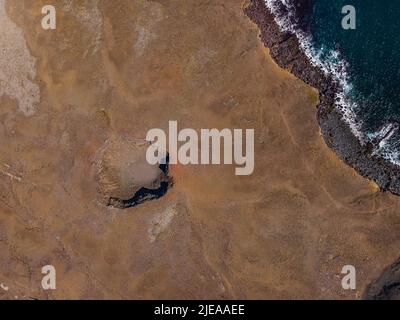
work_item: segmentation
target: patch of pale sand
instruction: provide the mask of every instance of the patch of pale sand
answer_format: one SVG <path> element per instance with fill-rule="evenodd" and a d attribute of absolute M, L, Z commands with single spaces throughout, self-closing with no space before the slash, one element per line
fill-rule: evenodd
<path fill-rule="evenodd" d="M 153 33 L 147 28 L 143 26 L 139 25 L 136 26 L 136 31 L 138 34 L 138 39 L 135 44 L 134 46 L 135 52 L 137 56 L 141 56 L 143 55 L 148 44 L 155 39 L 156 39 L 156 35 Z"/>
<path fill-rule="evenodd" d="M 152 243 L 156 241 L 158 236 L 167 229 L 177 214 L 177 211 L 175 207 L 168 207 L 165 211 L 157 213 L 152 217 L 148 231 L 148 235 L 150 240 Z"/>
<path fill-rule="evenodd" d="M 83 5 L 74 5 L 72 0 L 65 0 L 64 3 L 63 9 L 67 11 L 72 13 L 81 24 L 86 28 L 89 33 L 93 35 L 92 40 L 91 47 L 91 54 L 95 54 L 99 49 L 101 44 L 103 24 L 103 18 L 101 13 L 98 7 L 99 3 L 99 0 L 95 0 L 85 1 Z M 89 48 L 86 53 L 87 55 L 89 52 Z"/>
<path fill-rule="evenodd" d="M 157 35 L 155 31 L 156 25 L 162 20 L 163 16 L 162 8 L 160 4 L 155 3 L 149 4 L 146 3 L 145 7 L 146 15 L 144 15 L 145 19 L 139 19 L 136 25 L 135 30 L 137 33 L 137 39 L 134 46 L 135 53 L 137 56 L 141 56 L 144 54 L 147 47 L 153 40 L 157 39 Z"/>
<path fill-rule="evenodd" d="M 19 109 L 27 116 L 33 115 L 36 110 L 36 106 L 40 101 L 40 87 L 33 81 L 36 77 L 36 59 L 30 53 L 28 48 L 22 31 L 7 15 L 5 7 L 5 0 L 0 0 L 0 80 L 0 96 L 7 95 L 13 99 L 17 100 Z"/>
<path fill-rule="evenodd" d="M 201 69 L 205 68 L 206 64 L 210 62 L 217 54 L 215 50 L 203 47 L 202 47 L 196 51 L 190 58 L 188 64 L 190 72 L 194 69 Z"/>

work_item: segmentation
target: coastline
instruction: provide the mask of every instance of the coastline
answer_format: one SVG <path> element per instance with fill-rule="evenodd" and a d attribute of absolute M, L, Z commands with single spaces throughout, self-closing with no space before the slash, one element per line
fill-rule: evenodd
<path fill-rule="evenodd" d="M 296 35 L 282 31 L 274 19 L 273 15 L 262 0 L 249 0 L 249 5 L 243 9 L 245 13 L 259 28 L 261 40 L 264 45 L 269 48 L 270 54 L 274 61 L 282 68 L 287 70 L 306 83 L 319 91 L 319 102 L 316 116 L 324 141 L 345 163 L 353 168 L 361 175 L 376 182 L 382 191 L 389 191 L 394 194 L 400 195 L 400 168 L 379 156 L 372 155 L 373 145 L 367 144 L 363 146 L 335 107 L 335 98 L 339 90 L 338 86 L 331 77 L 326 75 L 317 67 L 312 65 L 308 58 L 302 51 Z"/>
<path fill-rule="evenodd" d="M 111 1 L 75 3 L 62 8 L 64 26 L 55 33 L 46 33 L 38 38 L 38 21 L 42 19 L 40 1 L 8 1 L 8 15 L 21 29 L 31 56 L 38 60 L 37 80 L 41 90 L 41 100 L 34 117 L 27 117 L 18 110 L 17 102 L 4 95 L 2 99 L 0 134 L 3 138 L 0 148 L 0 239 L 0 251 L 4 261 L 1 282 L 10 287 L 8 291 L 0 290 L 0 298 L 79 299 L 358 299 L 367 285 L 379 277 L 384 269 L 399 256 L 400 234 L 399 197 L 377 191 L 374 184 L 343 163 L 324 142 L 315 118 L 318 92 L 276 64 L 260 41 L 258 29 L 243 12 L 243 0 L 190 1 L 167 3 L 120 0 L 118 11 Z M 185 128 L 252 128 L 256 131 L 255 150 L 257 161 L 254 174 L 248 177 L 235 177 L 233 166 L 168 166 L 175 184 L 163 197 L 121 210 L 107 205 L 99 192 L 97 170 L 101 151 L 106 141 L 123 138 L 135 141 L 143 139 L 150 128 L 166 129 L 170 119 L 175 119 Z M 49 261 L 62 279 L 50 293 L 40 289 L 42 261 Z M 343 265 L 357 265 L 357 290 L 343 291 L 337 276 Z M 96 52 L 86 45 L 99 33 L 82 16 L 83 11 L 94 22 L 99 11 L 101 38 Z M 111 153 L 113 162 L 122 160 L 126 146 Z M 151 37 L 144 44 L 142 30 L 148 30 Z"/>

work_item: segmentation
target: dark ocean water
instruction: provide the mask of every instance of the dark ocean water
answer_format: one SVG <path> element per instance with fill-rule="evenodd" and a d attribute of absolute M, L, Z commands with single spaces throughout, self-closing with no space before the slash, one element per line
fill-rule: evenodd
<path fill-rule="evenodd" d="M 342 112 L 344 117 L 362 143 L 371 142 L 375 144 L 374 152 L 400 165 L 400 96 L 400 1 L 378 0 L 266 0 L 267 5 L 271 8 L 278 7 L 286 9 L 275 14 L 282 28 L 295 32 L 301 41 L 303 49 L 314 63 L 320 66 L 325 72 L 334 74 L 337 81 L 342 84 L 342 91 L 338 96 L 337 106 Z M 356 30 L 346 30 L 342 28 L 342 8 L 346 5 L 353 5 L 356 10 Z"/>

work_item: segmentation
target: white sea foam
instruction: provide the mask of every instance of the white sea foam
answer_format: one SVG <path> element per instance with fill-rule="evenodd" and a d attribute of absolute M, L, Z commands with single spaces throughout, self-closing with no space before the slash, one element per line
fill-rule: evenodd
<path fill-rule="evenodd" d="M 372 153 L 374 155 L 378 155 L 388 160 L 397 165 L 400 165 L 399 156 L 400 155 L 399 151 L 399 144 L 398 139 L 395 138 L 395 135 L 399 134 L 399 128 L 400 130 L 399 124 L 395 123 L 389 123 L 381 128 L 381 129 L 375 132 L 367 135 L 372 140 L 379 141 L 378 145 L 376 146 Z"/>
<path fill-rule="evenodd" d="M 399 149 L 394 147 L 395 139 L 391 139 L 394 135 L 399 133 L 398 125 L 390 123 L 379 131 L 368 134 L 363 133 L 362 128 L 362 122 L 357 118 L 356 113 L 359 105 L 349 97 L 352 87 L 347 70 L 349 67 L 345 59 L 342 58 L 340 52 L 336 50 L 328 50 L 325 48 L 314 48 L 312 35 L 306 33 L 299 28 L 296 21 L 295 10 L 295 1 L 289 0 L 264 0 L 267 7 L 273 14 L 276 22 L 282 31 L 296 35 L 299 41 L 300 48 L 309 59 L 312 65 L 317 67 L 332 78 L 339 85 L 340 91 L 336 94 L 335 101 L 335 107 L 340 113 L 343 119 L 349 126 L 352 132 L 358 139 L 363 146 L 368 142 L 378 139 L 379 143 L 374 153 L 384 158 L 397 165 L 400 165 L 400 154 Z M 283 5 L 284 10 L 281 10 Z"/>

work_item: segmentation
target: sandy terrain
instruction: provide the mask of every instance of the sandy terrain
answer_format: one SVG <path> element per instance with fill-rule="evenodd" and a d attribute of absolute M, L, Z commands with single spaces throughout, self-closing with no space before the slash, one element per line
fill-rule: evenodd
<path fill-rule="evenodd" d="M 41 8 L 49 1 L 34 0 L 8 1 L 0 0 L 1 45 L 6 47 L 0 55 L 0 281 L 10 289 L 0 291 L 1 299 L 52 299 L 251 298 L 360 298 L 367 285 L 400 255 L 400 234 L 399 197 L 380 192 L 375 185 L 357 175 L 354 170 L 342 163 L 323 141 L 315 117 L 318 93 L 273 63 L 258 37 L 258 29 L 243 13 L 243 0 L 202 0 L 172 1 L 125 0 L 107 1 L 54 0 L 58 16 L 56 32 L 41 29 Z M 164 197 L 124 210 L 108 207 L 99 201 L 95 169 L 96 155 L 108 139 L 118 136 L 143 140 L 150 128 L 168 128 L 168 120 L 177 120 L 181 128 L 255 128 L 255 170 L 253 176 L 234 176 L 235 166 L 169 166 L 175 184 Z M 349 263 L 357 268 L 357 290 L 346 291 L 341 288 L 341 268 Z M 57 290 L 45 291 L 41 288 L 41 266 L 53 264 L 57 271 Z"/>

